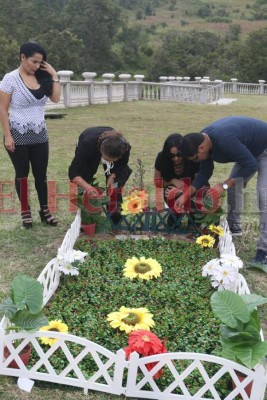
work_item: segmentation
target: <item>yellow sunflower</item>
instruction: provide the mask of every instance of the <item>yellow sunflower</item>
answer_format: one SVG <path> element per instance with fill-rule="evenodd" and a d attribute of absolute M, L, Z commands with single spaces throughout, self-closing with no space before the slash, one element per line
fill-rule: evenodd
<path fill-rule="evenodd" d="M 196 243 L 200 245 L 202 248 L 207 247 L 213 247 L 214 243 L 215 243 L 215 239 L 210 235 L 204 235 L 197 238 Z"/>
<path fill-rule="evenodd" d="M 137 214 L 141 212 L 142 212 L 142 200 L 140 197 L 136 196 L 134 197 L 128 196 L 128 197 L 123 199 L 123 201 L 121 205 L 122 210 L 121 214 L 124 215 L 133 214 Z"/>
<path fill-rule="evenodd" d="M 68 331 L 68 326 L 60 320 L 53 320 L 55 321 L 50 321 L 48 326 L 44 326 L 39 329 L 41 331 L 47 331 L 58 332 L 67 333 Z M 41 343 L 46 344 L 51 346 L 57 342 L 59 340 L 55 338 L 44 337 L 40 337 L 40 339 Z"/>
<path fill-rule="evenodd" d="M 219 236 L 223 236 L 224 234 L 224 229 L 222 227 L 214 225 L 215 224 L 211 224 L 209 227 L 209 230 L 213 233 L 217 234 Z"/>
<path fill-rule="evenodd" d="M 138 278 L 142 279 L 147 280 L 154 278 L 158 278 L 162 272 L 162 269 L 160 264 L 154 259 L 150 258 L 146 259 L 145 257 L 140 257 L 140 259 L 139 259 L 135 257 L 130 258 L 132 259 L 127 259 L 127 260 L 124 266 L 124 276 L 131 279 Z"/>
<path fill-rule="evenodd" d="M 119 311 L 110 313 L 107 317 L 107 321 L 110 322 L 111 327 L 115 329 L 118 328 L 122 331 L 125 331 L 127 334 L 133 331 L 141 329 L 149 331 L 155 324 L 152 318 L 153 314 L 150 313 L 148 309 L 143 307 L 139 308 L 129 308 L 122 306 Z"/>

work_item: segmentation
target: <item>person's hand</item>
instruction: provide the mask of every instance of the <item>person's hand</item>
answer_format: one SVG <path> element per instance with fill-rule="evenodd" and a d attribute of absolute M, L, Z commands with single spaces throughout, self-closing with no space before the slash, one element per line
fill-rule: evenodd
<path fill-rule="evenodd" d="M 187 198 L 185 198 L 184 194 L 181 194 L 175 201 L 175 211 L 178 212 L 183 212 L 184 208 L 184 205 L 187 200 Z"/>
<path fill-rule="evenodd" d="M 216 184 L 212 189 L 216 192 L 217 192 L 218 195 L 221 196 L 225 193 L 225 189 L 224 191 L 222 184 Z"/>
<path fill-rule="evenodd" d="M 15 143 L 12 137 L 10 136 L 6 137 L 5 136 L 4 144 L 7 150 L 11 152 L 15 152 Z"/>
<path fill-rule="evenodd" d="M 95 198 L 100 199 L 105 197 L 105 195 L 102 190 L 99 189 L 93 186 L 89 185 L 88 186 L 85 191 L 86 194 L 88 198 Z"/>
<path fill-rule="evenodd" d="M 45 61 L 43 61 L 40 66 L 40 69 L 47 72 L 51 75 L 52 79 L 53 79 L 57 80 L 58 78 L 57 73 L 54 68 L 50 64 Z"/>
<path fill-rule="evenodd" d="M 112 174 L 108 177 L 107 182 L 107 188 L 113 188 L 114 186 L 115 176 Z"/>

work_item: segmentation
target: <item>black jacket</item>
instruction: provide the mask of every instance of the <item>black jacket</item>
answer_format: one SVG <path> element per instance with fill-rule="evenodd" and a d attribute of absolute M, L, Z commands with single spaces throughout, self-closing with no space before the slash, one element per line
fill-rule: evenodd
<path fill-rule="evenodd" d="M 87 183 L 92 183 L 93 178 L 96 173 L 101 160 L 101 155 L 98 144 L 98 139 L 103 132 L 113 130 L 113 128 L 99 126 L 97 127 L 87 128 L 79 137 L 74 157 L 69 168 L 69 179 L 71 180 L 80 175 Z M 110 172 L 116 174 L 116 179 L 119 183 L 119 186 L 123 186 L 131 174 L 131 170 L 128 166 L 128 164 L 130 153 L 130 147 L 121 158 L 114 162 L 114 166 Z"/>

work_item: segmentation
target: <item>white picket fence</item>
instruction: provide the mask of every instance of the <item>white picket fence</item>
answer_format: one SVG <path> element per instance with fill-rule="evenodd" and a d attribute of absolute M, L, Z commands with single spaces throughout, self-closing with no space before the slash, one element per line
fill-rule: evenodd
<path fill-rule="evenodd" d="M 233 400 L 240 394 L 244 400 L 263 400 L 267 381 L 265 368 L 259 364 L 254 371 L 232 361 L 211 355 L 195 353 L 168 353 L 140 358 L 137 353 L 133 353 L 127 362 L 124 351 L 121 349 L 114 353 L 103 347 L 86 339 L 69 334 L 54 332 L 40 332 L 28 333 L 24 332 L 6 334 L 5 329 L 10 323 L 5 317 L 0 323 L 0 375 L 12 376 L 34 380 L 39 380 L 82 388 L 86 394 L 90 389 L 117 395 L 123 394 L 128 397 L 169 400 L 209 400 L 212 393 L 213 400 Z M 44 286 L 44 305 L 47 303 L 58 287 L 60 276 L 53 259 L 49 262 L 40 275 L 38 279 Z M 66 234 L 59 251 L 67 251 L 72 249 L 79 234 L 81 220 L 79 210 L 74 221 Z M 221 223 L 225 230 L 225 235 L 219 239 L 219 247 L 220 253 L 235 254 L 235 250 L 226 220 L 222 219 Z M 236 386 L 224 399 L 218 394 L 219 382 L 227 376 L 231 377 Z M 29 366 L 25 366 L 18 355 L 27 344 L 31 344 L 34 359 Z M 164 389 L 159 388 L 157 382 L 153 377 L 161 369 L 172 375 Z M 202 381 L 196 393 L 192 393 L 191 388 L 186 384 L 190 375 L 195 376 L 196 372 Z M 38 338 L 45 336 L 59 340 L 45 352 L 40 345 Z M 52 358 L 59 351 L 64 363 L 62 369 L 54 366 Z M 249 293 L 245 279 L 239 274 L 240 278 L 239 293 Z M 90 374 L 85 368 L 84 361 L 89 357 L 94 367 Z M 245 389 L 252 381 L 252 391 L 250 397 L 246 394 Z M 245 374 L 245 379 L 241 383 L 237 376 L 237 371 Z M 8 367 L 12 360 L 15 360 L 19 368 L 15 369 Z M 8 347 L 10 354 L 5 360 L 4 356 L 4 346 Z M 146 365 L 152 362 L 156 363 L 152 370 L 148 371 Z M 18 347 L 13 347 L 13 342 L 18 339 L 22 342 Z M 210 366 L 216 366 L 215 370 L 211 373 Z"/>

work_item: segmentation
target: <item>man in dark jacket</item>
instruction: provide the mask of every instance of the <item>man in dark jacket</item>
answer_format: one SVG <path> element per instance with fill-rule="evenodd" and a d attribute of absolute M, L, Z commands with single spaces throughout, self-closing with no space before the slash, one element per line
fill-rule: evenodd
<path fill-rule="evenodd" d="M 257 171 L 257 187 L 259 211 L 260 233 L 259 239 L 257 243 L 257 251 L 253 260 L 251 260 L 251 265 L 263 266 L 267 265 L 267 123 L 263 121 L 252 118 L 240 116 L 232 116 L 223 118 L 211 124 L 202 130 L 201 133 L 192 133 L 185 135 L 181 142 L 180 149 L 183 156 L 189 159 L 200 163 L 200 169 L 190 188 L 177 200 L 176 204 L 180 209 L 184 205 L 188 198 L 202 186 L 203 182 L 209 179 L 212 175 L 214 167 L 214 162 L 222 163 L 235 162 L 230 175 L 221 183 L 216 185 L 214 188 L 219 195 L 227 191 L 229 208 L 227 220 L 232 234 L 238 236 L 242 235 L 241 224 L 242 198 L 243 200 L 242 190 Z"/>

